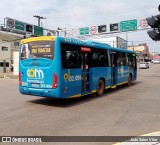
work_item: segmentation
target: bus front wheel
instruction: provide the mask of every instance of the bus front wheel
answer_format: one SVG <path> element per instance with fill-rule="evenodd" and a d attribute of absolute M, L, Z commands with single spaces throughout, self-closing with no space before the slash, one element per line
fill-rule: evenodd
<path fill-rule="evenodd" d="M 98 86 L 97 95 L 100 96 L 104 93 L 104 82 L 101 78 L 98 83 Z"/>

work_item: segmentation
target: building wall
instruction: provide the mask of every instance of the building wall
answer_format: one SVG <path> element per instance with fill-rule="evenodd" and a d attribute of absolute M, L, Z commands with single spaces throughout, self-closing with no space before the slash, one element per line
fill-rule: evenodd
<path fill-rule="evenodd" d="M 119 37 L 115 36 L 116 37 L 112 37 L 102 38 L 92 39 L 93 41 L 102 42 L 100 43 L 105 43 L 113 47 L 124 48 L 122 49 L 127 49 L 127 41 Z"/>
<path fill-rule="evenodd" d="M 0 27 L 0 73 L 3 72 L 8 72 L 13 71 L 13 67 L 14 59 L 13 54 L 15 50 L 18 51 L 19 49 L 19 44 L 20 40 L 24 38 L 24 35 L 16 33 L 8 32 L 4 27 Z"/>
<path fill-rule="evenodd" d="M 134 45 L 128 46 L 128 50 L 131 50 L 137 52 L 138 55 L 141 56 L 141 60 L 143 55 L 145 60 L 146 59 L 147 59 L 151 57 L 149 52 L 149 48 L 147 44 L 145 42 L 144 44 Z"/>
<path fill-rule="evenodd" d="M 9 72 L 11 67 L 11 43 L 4 41 L 0 40 L 0 72 Z"/>
<path fill-rule="evenodd" d="M 146 49 L 145 48 L 144 46 L 136 46 L 132 45 L 134 46 L 128 46 L 128 49 L 134 51 L 139 52 L 137 51 L 142 52 Z"/>
<path fill-rule="evenodd" d="M 152 52 L 150 53 L 153 57 L 154 55 L 157 56 L 160 54 L 157 52 Z"/>
<path fill-rule="evenodd" d="M 13 73 L 14 75 L 18 75 L 19 69 L 18 65 L 19 67 L 19 51 L 14 51 L 13 54 Z"/>
<path fill-rule="evenodd" d="M 3 41 L 1 38 L 0 41 L 0 73 L 5 72 L 9 72 L 13 71 L 13 66 L 14 58 L 13 53 L 16 49 L 16 52 L 19 48 L 19 42 L 11 42 Z"/>

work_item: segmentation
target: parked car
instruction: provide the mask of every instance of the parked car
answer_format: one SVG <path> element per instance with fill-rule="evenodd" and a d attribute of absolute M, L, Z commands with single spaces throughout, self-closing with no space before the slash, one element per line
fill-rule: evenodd
<path fill-rule="evenodd" d="M 148 62 L 140 62 L 139 65 L 139 69 L 145 68 L 145 69 L 149 68 L 149 66 Z"/>
<path fill-rule="evenodd" d="M 155 64 L 159 64 L 160 62 L 160 60 L 153 60 L 154 65 Z"/>

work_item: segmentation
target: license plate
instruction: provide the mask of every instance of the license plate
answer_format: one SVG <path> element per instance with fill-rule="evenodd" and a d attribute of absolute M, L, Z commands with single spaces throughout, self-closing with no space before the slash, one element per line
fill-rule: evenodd
<path fill-rule="evenodd" d="M 39 84 L 32 84 L 33 87 L 39 87 Z"/>

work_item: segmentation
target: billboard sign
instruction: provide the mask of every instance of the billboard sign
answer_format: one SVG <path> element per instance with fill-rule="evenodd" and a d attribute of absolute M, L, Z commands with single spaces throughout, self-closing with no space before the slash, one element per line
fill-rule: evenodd
<path fill-rule="evenodd" d="M 11 30 L 16 33 L 22 32 L 24 33 L 28 32 L 27 33 L 36 35 L 41 36 L 43 35 L 43 28 L 35 25 L 30 24 L 14 19 L 8 17 L 6 18 L 5 19 L 5 27 Z"/>

